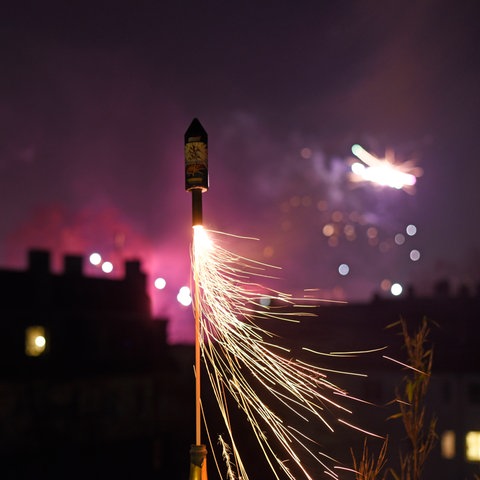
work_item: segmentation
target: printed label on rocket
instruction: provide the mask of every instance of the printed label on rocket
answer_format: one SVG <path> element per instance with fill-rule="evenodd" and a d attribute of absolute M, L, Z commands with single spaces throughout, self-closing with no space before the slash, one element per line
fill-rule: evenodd
<path fill-rule="evenodd" d="M 193 141 L 185 144 L 185 178 L 186 184 L 185 186 L 187 190 L 193 188 L 200 188 L 204 190 L 208 190 L 208 155 L 207 144 L 201 141 Z"/>

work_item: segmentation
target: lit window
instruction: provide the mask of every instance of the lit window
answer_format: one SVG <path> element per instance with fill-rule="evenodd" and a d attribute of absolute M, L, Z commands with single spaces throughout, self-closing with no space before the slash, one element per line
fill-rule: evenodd
<path fill-rule="evenodd" d="M 466 459 L 469 461 L 480 461 L 480 431 L 469 431 L 466 436 Z"/>
<path fill-rule="evenodd" d="M 441 453 L 443 458 L 449 459 L 453 459 L 455 456 L 455 432 L 451 430 L 447 430 L 442 433 L 441 440 Z"/>
<path fill-rule="evenodd" d="M 270 306 L 271 302 L 271 297 L 261 297 L 259 301 L 260 305 L 266 307 Z"/>
<path fill-rule="evenodd" d="M 40 326 L 31 326 L 26 329 L 25 334 L 25 351 L 26 355 L 35 357 L 42 355 L 45 351 L 47 344 L 45 331 L 44 327 Z"/>

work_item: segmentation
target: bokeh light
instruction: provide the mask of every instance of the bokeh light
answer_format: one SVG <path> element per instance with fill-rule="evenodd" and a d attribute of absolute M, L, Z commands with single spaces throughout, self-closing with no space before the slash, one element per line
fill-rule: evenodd
<path fill-rule="evenodd" d="M 395 283 L 391 285 L 390 290 L 391 294 L 395 296 L 399 296 L 403 292 L 403 288 L 400 283 Z"/>
<path fill-rule="evenodd" d="M 100 254 L 96 252 L 94 252 L 89 256 L 89 260 L 91 264 L 96 266 L 100 264 L 102 260 L 102 258 Z"/>
<path fill-rule="evenodd" d="M 306 147 L 301 149 L 300 154 L 304 159 L 310 159 L 312 155 L 312 151 L 310 148 Z"/>
<path fill-rule="evenodd" d="M 380 288 L 384 291 L 389 291 L 391 287 L 392 283 L 389 279 L 383 279 L 380 284 Z"/>
<path fill-rule="evenodd" d="M 111 262 L 107 261 L 105 262 L 103 262 L 101 268 L 104 273 L 111 273 L 113 270 L 113 265 Z"/>
<path fill-rule="evenodd" d="M 419 260 L 421 255 L 420 254 L 419 250 L 415 249 L 414 249 L 410 251 L 410 259 L 413 261 L 417 261 Z"/>
<path fill-rule="evenodd" d="M 38 335 L 34 340 L 35 345 L 40 348 L 45 347 L 46 343 L 46 340 L 44 336 L 42 335 Z"/>
<path fill-rule="evenodd" d="M 398 245 L 403 245 L 405 242 L 405 236 L 401 233 L 397 233 L 394 238 L 395 243 Z"/>
<path fill-rule="evenodd" d="M 417 227 L 415 225 L 411 224 L 409 224 L 406 228 L 406 233 L 410 236 L 414 236 L 417 232 Z"/>
<path fill-rule="evenodd" d="M 322 232 L 326 237 L 330 237 L 331 236 L 335 233 L 335 229 L 333 225 L 331 224 L 327 224 L 323 226 Z"/>
<path fill-rule="evenodd" d="M 338 271 L 340 275 L 345 276 L 349 274 L 350 270 L 349 266 L 347 264 L 343 263 L 338 267 Z"/>
<path fill-rule="evenodd" d="M 271 297 L 265 296 L 267 297 L 261 297 L 259 301 L 260 305 L 267 307 L 271 305 Z"/>
<path fill-rule="evenodd" d="M 164 289 L 166 285 L 166 281 L 164 278 L 160 277 L 159 277 L 154 280 L 154 285 L 156 289 L 160 290 Z"/>
<path fill-rule="evenodd" d="M 177 295 L 177 300 L 180 304 L 184 306 L 188 306 L 191 305 L 192 301 L 190 288 L 186 286 L 182 286 L 179 291 Z"/>

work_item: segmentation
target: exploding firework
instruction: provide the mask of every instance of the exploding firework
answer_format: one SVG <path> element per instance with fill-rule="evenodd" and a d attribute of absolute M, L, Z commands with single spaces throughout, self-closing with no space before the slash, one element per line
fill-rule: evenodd
<path fill-rule="evenodd" d="M 417 177 L 421 176 L 422 170 L 414 165 L 413 161 L 407 161 L 397 165 L 393 152 L 388 151 L 384 159 L 377 158 L 359 145 L 356 144 L 352 146 L 352 152 L 362 163 L 358 162 L 354 162 L 351 166 L 354 181 L 362 181 L 371 182 L 381 186 L 386 186 L 397 189 L 403 189 L 411 191 L 416 183 Z"/>
<path fill-rule="evenodd" d="M 199 335 L 202 355 L 213 391 L 228 432 L 228 442 L 221 437 L 222 455 L 226 461 L 228 479 L 240 478 L 246 480 L 248 476 L 240 455 L 230 419 L 227 401 L 230 396 L 246 416 L 265 458 L 277 479 L 280 473 L 293 480 L 301 473 L 307 479 L 312 478 L 302 459 L 305 455 L 314 460 L 329 477 L 338 478 L 335 461 L 322 452 L 317 442 L 306 434 L 308 421 L 317 420 L 328 432 L 334 432 L 335 426 L 341 424 L 360 429 L 342 417 L 353 413 L 337 399 L 354 399 L 342 388 L 331 382 L 327 376 L 328 369 L 293 358 L 289 349 L 281 345 L 274 333 L 261 325 L 268 320 L 298 322 L 301 315 L 312 315 L 307 308 L 273 308 L 260 300 L 268 295 L 284 306 L 298 307 L 299 300 L 263 286 L 262 282 L 274 271 L 274 267 L 235 254 L 221 245 L 229 236 L 205 230 L 202 226 L 195 226 L 192 250 L 192 267 L 199 294 L 195 296 L 194 310 L 201 320 Z"/>

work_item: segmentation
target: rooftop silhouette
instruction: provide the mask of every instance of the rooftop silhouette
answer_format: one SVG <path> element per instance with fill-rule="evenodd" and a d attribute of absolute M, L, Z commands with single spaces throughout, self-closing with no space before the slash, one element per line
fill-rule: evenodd
<path fill-rule="evenodd" d="M 83 274 L 83 256 L 66 255 L 62 273 L 52 272 L 49 251 L 31 250 L 26 270 L 0 269 L 0 311 L 3 327 L 0 361 L 0 471 L 2 478 L 82 478 L 95 472 L 104 477 L 150 479 L 162 474 L 174 478 L 188 478 L 188 450 L 194 438 L 193 377 L 193 346 L 168 345 L 166 334 L 168 319 L 153 318 L 146 289 L 146 277 L 138 260 L 126 261 L 124 278 L 94 277 Z M 463 478 L 473 475 L 479 460 L 469 452 L 468 438 L 480 432 L 478 409 L 480 402 L 480 352 L 478 348 L 480 308 L 480 294 L 463 288 L 453 293 L 447 281 L 439 281 L 429 297 L 418 297 L 412 288 L 399 298 L 376 297 L 364 304 L 323 304 L 310 307 L 311 316 L 301 318 L 300 324 L 262 320 L 264 327 L 278 334 L 293 356 L 302 356 L 302 346 L 323 352 L 388 347 L 386 351 L 340 360 L 348 369 L 367 373 L 367 379 L 347 379 L 344 384 L 354 394 L 378 406 L 359 415 L 364 421 L 402 441 L 399 425 L 385 426 L 386 404 L 394 398 L 394 391 L 405 372 L 400 366 L 383 358 L 383 353 L 403 361 L 405 355 L 400 337 L 387 326 L 403 317 L 413 328 L 424 316 L 432 320 L 431 341 L 435 349 L 429 408 L 439 416 L 438 432 L 442 440 L 432 455 L 427 472 L 433 478 Z M 348 433 L 323 435 L 312 425 L 312 431 L 334 456 L 347 456 L 354 441 Z M 247 456 L 256 475 L 264 474 L 254 440 L 248 440 L 248 426 L 239 426 Z M 215 412 L 215 400 L 206 387 L 202 392 L 206 411 Z M 211 429 L 214 435 L 221 424 L 214 419 Z M 232 411 L 235 423 L 241 425 L 242 417 Z M 287 309 L 273 300 L 271 308 Z M 449 440 L 450 450 L 445 450 L 444 439 Z"/>

